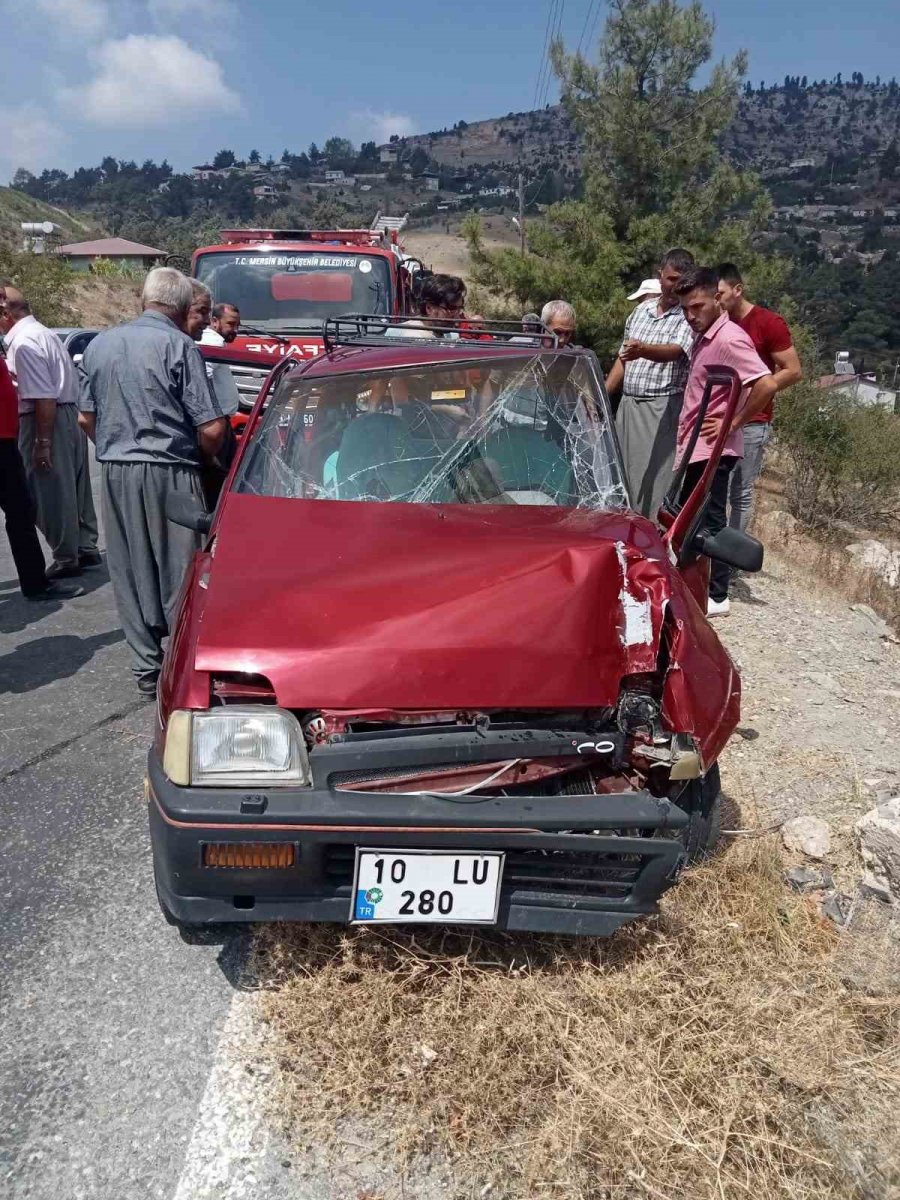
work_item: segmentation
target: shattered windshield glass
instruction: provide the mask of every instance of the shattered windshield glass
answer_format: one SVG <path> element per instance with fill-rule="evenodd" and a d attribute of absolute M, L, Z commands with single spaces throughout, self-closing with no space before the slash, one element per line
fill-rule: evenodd
<path fill-rule="evenodd" d="M 238 492 L 286 498 L 429 503 L 549 505 L 605 509 L 628 505 L 620 465 L 594 375 L 585 356 L 541 353 L 515 359 L 469 360 L 312 380 L 282 381 L 245 456 L 234 485 Z"/>

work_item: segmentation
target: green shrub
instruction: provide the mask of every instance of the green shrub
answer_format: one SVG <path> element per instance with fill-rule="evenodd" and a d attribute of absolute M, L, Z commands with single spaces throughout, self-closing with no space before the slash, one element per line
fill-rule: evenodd
<path fill-rule="evenodd" d="M 23 292 L 38 320 L 50 327 L 70 326 L 76 319 L 71 305 L 75 276 L 64 260 L 52 255 L 10 251 L 0 248 L 0 281 L 9 281 Z"/>
<path fill-rule="evenodd" d="M 779 447 L 786 457 L 785 499 L 792 514 L 807 525 L 821 527 L 840 520 L 855 525 L 880 525 L 895 517 L 900 496 L 900 417 L 888 408 L 864 406 L 849 397 L 837 395 L 806 384 L 786 391 L 778 400 L 775 428 Z"/>
<path fill-rule="evenodd" d="M 133 267 L 103 257 L 93 260 L 90 266 L 90 271 L 93 276 L 105 279 L 122 279 L 134 281 L 144 280 L 147 272 L 142 267 Z"/>

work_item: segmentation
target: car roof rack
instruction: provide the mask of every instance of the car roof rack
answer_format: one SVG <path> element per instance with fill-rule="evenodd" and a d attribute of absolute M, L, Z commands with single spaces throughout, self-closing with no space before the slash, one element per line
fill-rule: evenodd
<path fill-rule="evenodd" d="M 366 229 L 317 229 L 308 227 L 304 229 L 295 228 L 291 229 L 223 229 L 219 232 L 223 242 L 239 244 L 270 241 L 303 242 L 367 246 L 378 246 L 386 243 L 382 234 Z"/>
<path fill-rule="evenodd" d="M 442 351 L 464 350 L 470 353 L 477 345 L 486 351 L 491 343 L 498 346 L 521 345 L 522 349 L 544 350 L 559 348 L 557 335 L 542 323 L 539 331 L 525 332 L 521 320 L 494 320 L 473 326 L 470 318 L 441 319 L 426 317 L 394 316 L 351 313 L 325 319 L 323 330 L 324 349 L 327 354 L 341 346 L 367 346 L 383 348 L 413 346 L 436 341 Z M 432 339 L 425 336 L 429 332 L 436 336 Z M 442 335 L 455 334 L 453 338 Z"/>

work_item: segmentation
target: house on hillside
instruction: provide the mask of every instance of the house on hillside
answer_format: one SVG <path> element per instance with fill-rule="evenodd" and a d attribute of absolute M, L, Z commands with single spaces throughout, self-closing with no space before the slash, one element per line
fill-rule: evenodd
<path fill-rule="evenodd" d="M 849 351 L 841 351 L 836 355 L 833 374 L 820 377 L 817 382 L 818 388 L 853 400 L 859 404 L 871 407 L 885 407 L 897 413 L 900 396 L 897 391 L 879 386 L 876 375 L 857 373 L 850 359 Z"/>
<path fill-rule="evenodd" d="M 397 164 L 399 156 L 399 151 L 396 144 L 389 143 L 378 147 L 379 161 L 384 164 Z"/>
<path fill-rule="evenodd" d="M 268 184 L 254 186 L 253 191 L 254 196 L 259 199 L 270 199 L 277 197 L 277 192 L 275 188 Z"/>
<path fill-rule="evenodd" d="M 424 172 L 422 178 L 425 184 L 426 190 L 435 192 L 439 190 L 440 184 L 440 176 L 434 172 Z"/>
<path fill-rule="evenodd" d="M 127 269 L 148 270 L 161 264 L 166 256 L 165 251 L 121 238 L 113 237 L 59 246 L 59 256 L 66 260 L 74 271 L 89 272 L 97 260 L 105 260 Z"/>
<path fill-rule="evenodd" d="M 215 168 L 210 164 L 204 164 L 192 167 L 191 173 L 194 178 L 201 181 L 206 181 L 226 173 Z"/>
<path fill-rule="evenodd" d="M 338 182 L 342 182 L 346 179 L 345 172 L 341 169 L 326 169 L 324 173 L 325 182 L 337 183 Z"/>

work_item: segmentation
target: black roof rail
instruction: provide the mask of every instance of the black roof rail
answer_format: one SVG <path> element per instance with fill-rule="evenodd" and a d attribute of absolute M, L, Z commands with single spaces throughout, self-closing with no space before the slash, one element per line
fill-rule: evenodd
<path fill-rule="evenodd" d="M 426 339 L 423 334 L 430 331 L 440 343 L 440 349 L 461 349 L 469 351 L 479 344 L 486 350 L 490 342 L 501 345 L 517 344 L 537 350 L 558 348 L 558 336 L 543 324 L 537 332 L 524 331 L 521 320 L 494 320 L 473 326 L 470 318 L 439 319 L 435 318 L 351 313 L 325 319 L 323 330 L 324 352 L 330 353 L 339 346 L 363 346 L 382 347 L 393 344 L 421 344 Z M 454 338 L 446 337 L 448 333 L 456 334 Z"/>

